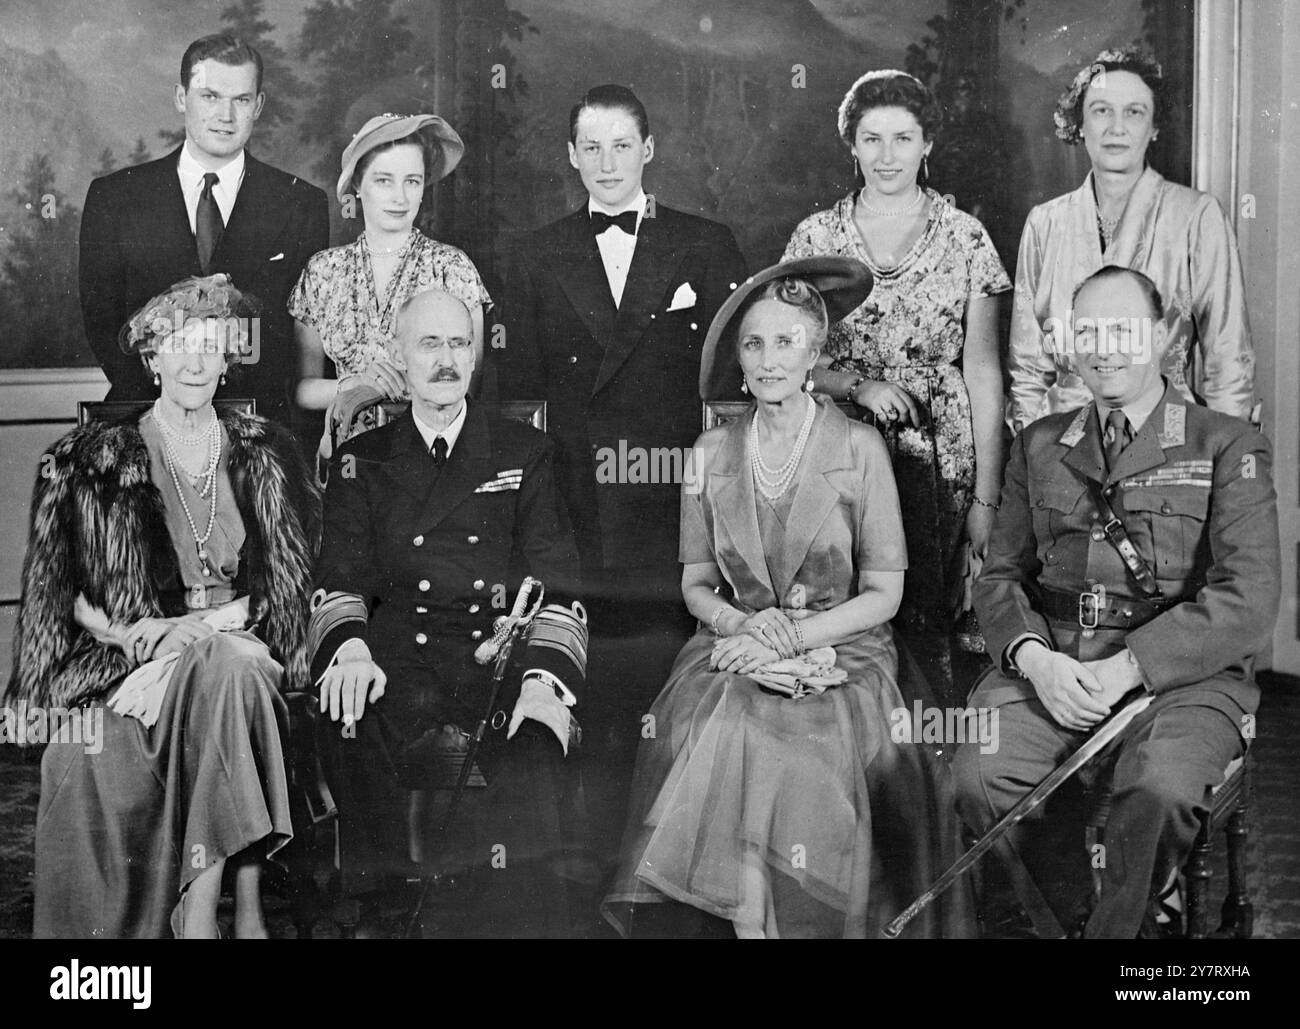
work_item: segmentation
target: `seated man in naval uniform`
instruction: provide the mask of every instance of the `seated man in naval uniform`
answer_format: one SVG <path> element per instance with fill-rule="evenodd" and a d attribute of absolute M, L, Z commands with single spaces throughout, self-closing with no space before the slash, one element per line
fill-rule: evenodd
<path fill-rule="evenodd" d="M 1044 417 L 1024 428 L 1011 447 L 997 520 L 973 600 L 996 669 L 976 686 L 970 704 L 1000 709 L 1000 738 L 995 748 L 963 747 L 954 762 L 960 813 L 974 831 L 984 833 L 1135 691 L 1154 693 L 1154 701 L 1080 773 L 1083 780 L 1111 776 L 1112 802 L 1099 864 L 1101 891 L 1084 929 L 1085 937 L 1132 938 L 1175 916 L 1167 902 L 1226 766 L 1242 754 L 1260 698 L 1251 660 L 1269 641 L 1279 607 L 1279 537 L 1269 441 L 1247 422 L 1188 402 L 1159 372 L 1168 341 L 1163 301 L 1152 281 L 1138 271 L 1108 265 L 1077 287 L 1073 308 L 1073 357 L 1094 401 L 1079 410 Z M 1007 840 L 1032 875 L 1044 867 L 1033 859 L 1050 837 L 1041 821 L 1026 819 Z M 1073 916 L 1062 897 L 1034 896 L 1034 882 L 1051 891 L 1042 874 L 1017 884 L 1028 909 L 1046 899 L 1062 921 Z M 1068 805 L 1060 792 L 1045 805 L 1048 816 Z"/>
<path fill-rule="evenodd" d="M 503 418 L 466 397 L 474 362 L 470 314 L 457 298 L 435 289 L 412 297 L 399 311 L 397 338 L 412 400 L 408 413 L 357 437 L 341 448 L 331 466 L 309 641 L 312 674 L 320 684 L 322 758 L 341 816 L 341 867 L 346 895 L 363 894 L 412 871 L 411 792 L 447 784 L 446 768 L 484 716 L 493 668 L 475 662 L 475 650 L 493 637 L 494 618 L 509 613 L 524 575 L 542 581 L 544 603 L 517 648 L 476 764 L 488 782 L 474 818 L 458 816 L 446 839 L 431 841 L 446 861 L 451 843 L 464 861 L 492 872 L 478 877 L 504 907 L 526 907 L 526 926 L 512 923 L 510 932 L 562 933 L 570 919 L 562 881 L 537 869 L 562 865 L 566 757 L 577 734 L 573 714 L 586 678 L 587 616 L 575 597 L 576 550 L 553 476 L 553 445 L 541 431 Z M 476 928 L 491 936 L 493 916 L 485 915 Z"/>

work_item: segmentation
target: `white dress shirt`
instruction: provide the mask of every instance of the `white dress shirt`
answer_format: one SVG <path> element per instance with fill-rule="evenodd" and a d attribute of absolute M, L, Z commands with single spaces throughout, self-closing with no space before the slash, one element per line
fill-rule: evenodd
<path fill-rule="evenodd" d="M 449 457 L 463 428 L 466 418 L 467 402 L 462 400 L 460 410 L 447 427 L 439 431 L 421 420 L 413 405 L 411 409 L 416 427 L 424 441 L 427 450 L 432 453 L 434 442 L 438 436 L 442 436 L 447 442 L 447 453 Z"/>
<path fill-rule="evenodd" d="M 196 215 L 199 199 L 203 189 L 203 180 L 208 171 L 191 154 L 188 139 L 182 148 L 177 166 L 177 170 L 192 233 L 196 231 Z M 228 224 L 245 172 L 245 155 L 242 149 L 235 157 L 218 169 L 213 169 L 220 178 L 213 189 L 213 194 L 222 217 L 223 225 Z"/>
<path fill-rule="evenodd" d="M 609 285 L 616 307 L 620 305 L 637 240 L 637 235 L 630 235 L 611 225 L 596 238 Z M 588 212 L 600 211 L 612 216 L 631 210 L 637 211 L 636 229 L 638 234 L 645 214 L 646 194 L 640 189 L 636 196 L 617 209 L 612 209 L 589 196 Z"/>

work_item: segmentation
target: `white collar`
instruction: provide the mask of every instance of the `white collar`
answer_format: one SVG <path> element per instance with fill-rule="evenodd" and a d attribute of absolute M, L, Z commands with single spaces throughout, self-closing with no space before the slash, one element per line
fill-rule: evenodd
<path fill-rule="evenodd" d="M 1133 436 L 1137 435 L 1163 400 L 1166 390 L 1166 386 L 1162 377 L 1160 390 L 1153 391 L 1153 397 L 1149 400 L 1143 399 L 1120 408 L 1127 419 Z M 1107 406 L 1098 401 L 1098 416 L 1101 427 L 1105 429 L 1106 417 L 1113 408 Z"/>
<path fill-rule="evenodd" d="M 635 210 L 637 214 L 637 231 L 645 214 L 647 195 L 641 188 L 636 195 L 628 200 L 625 204 L 617 208 L 612 208 L 598 201 L 589 194 L 588 211 L 589 215 L 597 211 L 614 216 L 630 210 Z"/>
<path fill-rule="evenodd" d="M 225 164 L 214 170 L 219 175 L 218 189 L 226 188 L 234 192 L 242 181 L 245 169 L 245 152 L 242 148 L 238 153 Z M 200 183 L 209 169 L 200 164 L 190 151 L 190 142 L 188 138 L 182 146 L 178 164 L 178 173 L 184 182 L 191 184 Z"/>
<path fill-rule="evenodd" d="M 468 404 L 467 399 L 462 401 L 460 410 L 444 430 L 440 431 L 427 424 L 420 418 L 413 404 L 411 411 L 416 427 L 424 441 L 427 450 L 432 452 L 434 441 L 440 435 L 447 441 L 448 455 L 452 452 L 465 423 Z"/>

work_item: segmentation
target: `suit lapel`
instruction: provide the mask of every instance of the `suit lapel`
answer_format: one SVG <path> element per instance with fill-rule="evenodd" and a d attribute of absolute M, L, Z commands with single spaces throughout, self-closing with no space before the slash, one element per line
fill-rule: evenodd
<path fill-rule="evenodd" d="M 236 282 L 245 281 L 262 258 L 258 245 L 276 238 L 290 211 L 270 182 L 264 165 L 246 153 L 244 179 L 240 186 L 235 204 L 212 259 L 212 268 L 234 268 Z"/>
<path fill-rule="evenodd" d="M 1173 393 L 1171 387 L 1167 383 L 1165 392 L 1161 400 L 1132 441 L 1120 456 L 1109 480 L 1114 482 L 1135 476 L 1166 463 L 1165 447 L 1184 444 L 1185 406 L 1180 396 Z"/>
<path fill-rule="evenodd" d="M 551 262 L 561 287 L 596 344 L 603 349 L 608 346 L 613 333 L 616 310 L 595 237 L 591 232 L 586 209 L 581 209 L 561 221 L 557 249 L 555 255 L 544 255 L 543 259 Z"/>
<path fill-rule="evenodd" d="M 682 261 L 682 253 L 676 249 L 670 228 L 664 226 L 664 211 L 655 218 L 643 217 L 621 302 L 617 311 L 612 342 L 607 348 L 593 388 L 593 394 L 603 388 L 627 359 L 650 325 L 653 317 L 660 313 L 659 308 L 670 281 Z"/>
<path fill-rule="evenodd" d="M 777 556 L 778 585 L 783 591 L 796 575 L 823 523 L 839 501 L 839 492 L 827 479 L 827 473 L 852 467 L 847 446 L 846 419 L 844 425 L 836 425 L 828 408 L 820 405 L 804 455 L 805 462 L 786 522 L 785 545 Z"/>
<path fill-rule="evenodd" d="M 156 163 L 157 181 L 149 190 L 157 199 L 157 208 L 150 213 L 151 219 L 157 219 L 150 227 L 151 231 L 157 231 L 159 239 L 168 241 L 167 248 L 175 247 L 175 257 L 164 258 L 169 261 L 177 260 L 175 279 L 179 280 L 187 274 L 197 276 L 201 274 L 195 237 L 190 225 L 184 195 L 179 178 L 178 165 L 181 147 Z"/>
<path fill-rule="evenodd" d="M 754 414 L 752 408 L 749 414 L 732 422 L 728 427 L 727 437 L 721 446 L 717 466 L 710 474 L 710 484 L 715 497 L 714 512 L 732 540 L 754 579 L 767 588 L 772 597 L 772 605 L 777 599 L 768 568 L 758 524 L 754 489 L 747 465 L 746 442 L 749 426 Z"/>
<path fill-rule="evenodd" d="M 480 406 L 467 401 L 469 405 L 462 430 L 437 482 L 429 492 L 419 518 L 419 524 L 425 532 L 438 524 L 482 483 L 493 476 L 498 469 L 493 468 L 492 443 L 486 414 Z"/>
<path fill-rule="evenodd" d="M 1100 484 L 1106 482 L 1106 466 L 1095 401 L 1079 411 L 1059 441 L 1071 448 L 1062 459 L 1063 463 L 1075 471 L 1083 478 Z"/>
<path fill-rule="evenodd" d="M 408 410 L 402 417 L 394 433 L 385 470 L 394 487 L 394 494 L 404 494 L 408 502 L 413 502 L 415 511 L 422 509 L 428 499 L 432 478 L 433 465 L 432 458 L 425 447 L 423 439 L 415 425 L 413 415 Z"/>

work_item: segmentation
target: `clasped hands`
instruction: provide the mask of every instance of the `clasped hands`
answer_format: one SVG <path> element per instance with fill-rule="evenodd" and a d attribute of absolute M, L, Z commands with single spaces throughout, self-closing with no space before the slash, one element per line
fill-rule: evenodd
<path fill-rule="evenodd" d="M 769 608 L 747 616 L 736 610 L 732 620 L 739 623 L 714 645 L 711 657 L 711 666 L 716 670 L 747 674 L 775 661 L 796 656 L 804 651 L 794 620 L 797 616 L 778 608 Z"/>
<path fill-rule="evenodd" d="M 1032 684 L 1038 697 L 1053 719 L 1064 728 L 1085 733 L 1109 716 L 1113 706 L 1125 695 L 1142 684 L 1141 670 L 1126 648 L 1103 660 L 1082 662 L 1050 649 L 1035 639 L 1021 645 L 1015 656 L 1015 663 Z"/>
<path fill-rule="evenodd" d="M 173 617 L 144 617 L 128 625 L 111 622 L 105 612 L 88 602 L 84 596 L 79 594 L 74 602 L 73 619 L 100 642 L 117 647 L 137 665 L 181 651 L 190 644 L 219 631 L 202 616 L 194 613 Z"/>

